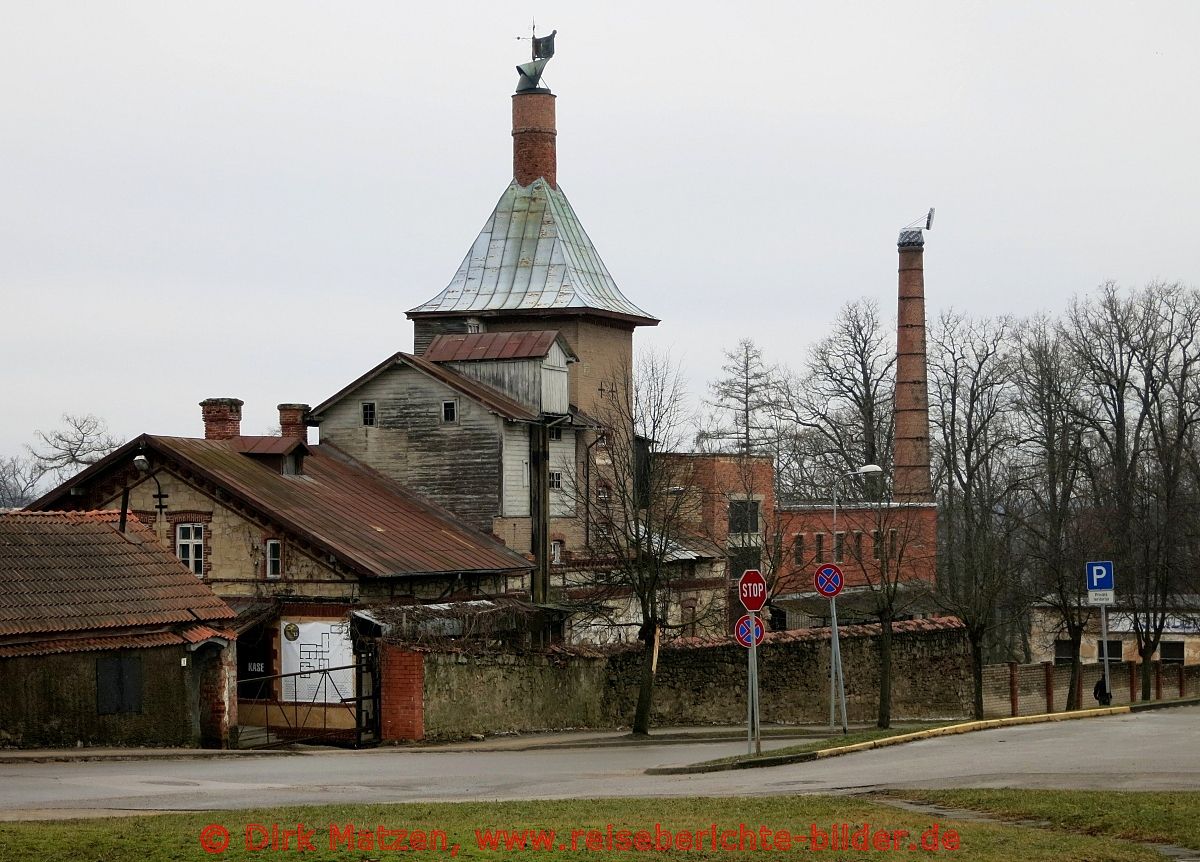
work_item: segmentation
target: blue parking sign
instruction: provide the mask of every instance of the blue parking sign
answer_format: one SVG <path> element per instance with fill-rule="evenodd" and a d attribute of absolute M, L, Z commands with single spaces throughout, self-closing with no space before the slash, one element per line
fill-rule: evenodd
<path fill-rule="evenodd" d="M 1096 561 L 1085 563 L 1085 573 L 1086 589 L 1090 591 L 1115 589 L 1114 568 L 1112 561 Z"/>

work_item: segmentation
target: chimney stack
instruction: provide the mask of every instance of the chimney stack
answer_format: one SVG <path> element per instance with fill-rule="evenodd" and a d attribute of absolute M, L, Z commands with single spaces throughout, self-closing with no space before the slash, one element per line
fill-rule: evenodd
<path fill-rule="evenodd" d="M 899 265 L 897 354 L 894 411 L 894 450 L 893 454 L 894 500 L 898 502 L 933 502 L 931 482 L 923 262 L 923 232 L 919 229 L 901 231 L 898 240 Z"/>
<path fill-rule="evenodd" d="M 556 148 L 555 95 L 545 88 L 538 88 L 516 93 L 512 96 L 512 126 L 514 177 L 519 185 L 526 186 L 543 177 L 552 188 L 557 188 L 556 167 Z"/>
<path fill-rule="evenodd" d="M 309 404 L 286 403 L 277 405 L 282 438 L 297 439 L 307 443 L 307 423 L 305 418 L 310 409 Z"/>
<path fill-rule="evenodd" d="M 205 440 L 224 440 L 240 437 L 241 410 L 244 402 L 236 398 L 210 398 L 200 402 L 205 431 Z"/>

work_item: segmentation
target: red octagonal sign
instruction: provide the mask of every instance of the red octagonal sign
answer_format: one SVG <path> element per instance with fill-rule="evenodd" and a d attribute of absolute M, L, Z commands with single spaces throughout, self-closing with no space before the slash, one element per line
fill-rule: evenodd
<path fill-rule="evenodd" d="M 746 569 L 741 577 L 738 588 L 738 595 L 745 608 L 750 611 L 760 611 L 767 600 L 767 583 L 759 571 L 755 569 Z"/>

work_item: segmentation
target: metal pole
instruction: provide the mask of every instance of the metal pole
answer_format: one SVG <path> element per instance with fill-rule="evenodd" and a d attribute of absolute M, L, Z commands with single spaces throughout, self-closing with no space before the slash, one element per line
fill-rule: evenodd
<path fill-rule="evenodd" d="M 830 601 L 832 628 L 832 645 L 833 663 L 836 667 L 840 695 L 841 713 L 843 734 L 848 735 L 844 679 L 840 651 L 840 641 L 838 635 L 838 628 L 836 610 L 836 597 L 832 597 Z"/>
<path fill-rule="evenodd" d="M 751 624 L 751 641 L 750 658 L 752 670 L 752 723 L 754 743 L 754 753 L 761 754 L 761 739 L 759 705 L 758 662 L 757 664 L 757 637 L 758 619 L 757 612 L 751 610 L 750 614 Z"/>
<path fill-rule="evenodd" d="M 836 677 L 837 658 L 836 653 L 837 648 L 836 631 L 836 608 L 831 598 L 831 625 L 830 648 L 830 688 L 829 705 L 830 715 L 829 724 L 831 732 L 835 727 Z M 831 541 L 836 544 L 837 508 L 837 494 L 840 477 L 833 483 Z"/>
<path fill-rule="evenodd" d="M 754 684 L 753 676 L 754 670 L 754 656 L 753 645 L 747 653 L 747 753 L 751 756 L 754 752 L 753 744 L 754 734 L 753 728 L 754 718 L 754 704 L 753 700 Z"/>
<path fill-rule="evenodd" d="M 1111 697 L 1111 695 L 1107 641 L 1108 637 L 1106 605 L 1101 605 L 1101 627 L 1102 631 L 1101 650 L 1103 665 L 1104 685 L 1106 693 Z"/>

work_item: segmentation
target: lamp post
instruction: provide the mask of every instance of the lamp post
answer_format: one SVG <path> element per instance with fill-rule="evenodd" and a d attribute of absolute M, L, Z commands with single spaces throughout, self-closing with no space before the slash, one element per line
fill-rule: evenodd
<path fill-rule="evenodd" d="M 842 727 L 844 735 L 848 733 L 847 719 L 845 703 L 845 688 L 841 665 L 840 648 L 836 610 L 836 595 L 830 598 L 831 646 L 830 689 L 830 730 L 834 729 L 836 725 L 835 704 L 840 693 Z M 837 510 L 837 492 L 842 481 L 851 476 L 880 475 L 884 470 L 877 464 L 866 464 L 854 470 L 839 475 L 834 481 L 832 491 L 832 553 L 835 565 L 839 562 L 838 557 Z"/>

